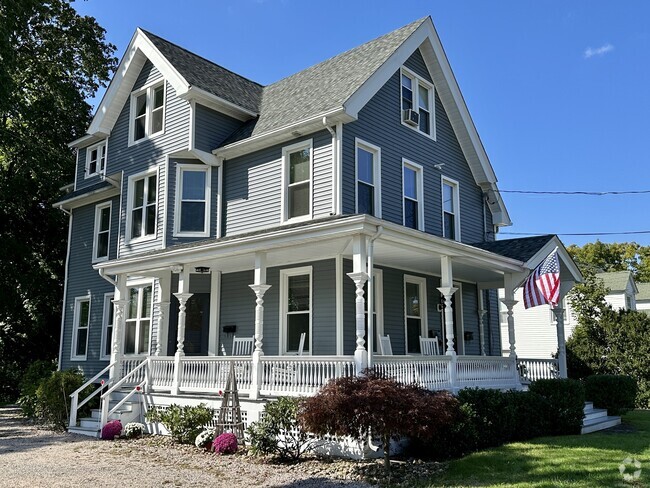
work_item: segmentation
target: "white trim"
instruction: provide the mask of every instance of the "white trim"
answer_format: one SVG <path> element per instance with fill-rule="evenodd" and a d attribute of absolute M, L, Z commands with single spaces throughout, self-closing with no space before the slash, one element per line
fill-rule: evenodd
<path fill-rule="evenodd" d="M 358 208 L 358 186 L 359 182 L 358 173 L 358 150 L 361 149 L 373 155 L 373 181 L 372 186 L 374 190 L 374 216 L 378 218 L 382 218 L 381 199 L 381 149 L 380 147 L 365 141 L 355 136 L 355 152 L 354 156 L 355 160 L 355 185 L 354 189 L 355 197 L 355 213 L 359 213 Z M 365 184 L 370 184 L 366 182 L 362 182 Z"/>
<path fill-rule="evenodd" d="M 306 266 L 302 267 L 280 269 L 280 319 L 279 348 L 278 350 L 280 355 L 284 355 L 289 354 L 286 349 L 287 325 L 287 314 L 290 313 L 287 308 L 288 296 L 288 279 L 292 276 L 309 275 L 309 326 L 308 355 L 313 355 L 313 270 L 312 266 Z"/>
<path fill-rule="evenodd" d="M 454 304 L 455 302 L 454 314 L 456 323 L 454 328 L 455 344 L 455 348 L 457 355 L 465 355 L 464 318 L 463 310 L 464 306 L 463 301 L 463 282 L 453 280 L 453 286 L 458 289 L 454 294 Z M 446 345 L 447 343 L 444 310 L 441 313 L 441 328 L 442 332 L 441 337 L 443 347 L 446 351 Z M 499 323 L 501 318 L 501 302 L 499 302 Z M 477 284 L 477 292 L 480 293 L 480 290 Z"/>
<path fill-rule="evenodd" d="M 222 228 L 223 192 L 223 163 L 217 167 L 217 214 L 215 235 L 217 239 L 222 238 Z"/>
<path fill-rule="evenodd" d="M 409 283 L 419 285 L 420 316 L 419 317 L 421 325 L 420 335 L 423 337 L 427 337 L 428 330 L 427 303 L 427 281 L 425 277 L 416 276 L 405 274 L 403 276 L 403 283 L 404 331 L 404 336 L 405 354 L 410 354 L 408 350 L 408 319 L 406 303 L 407 302 L 406 289 L 406 284 Z M 414 318 L 416 316 L 409 316 Z"/>
<path fill-rule="evenodd" d="M 119 192 L 120 200 L 119 198 L 118 219 L 118 231 L 117 242 L 116 259 L 119 259 L 121 254 L 121 248 L 124 241 L 121 240 L 122 236 L 126 236 L 126 228 L 124 229 L 124 233 L 120 234 L 121 227 L 123 220 L 123 215 L 122 211 L 124 207 L 123 206 L 123 201 L 125 193 L 124 188 L 125 183 L 128 190 L 128 183 L 124 179 L 124 170 L 122 170 L 121 175 Z"/>
<path fill-rule="evenodd" d="M 281 219 L 280 223 L 293 223 L 313 219 L 313 164 L 314 162 L 313 139 L 308 139 L 282 148 L 282 158 L 281 162 L 282 172 Z M 288 205 L 289 181 L 289 154 L 300 151 L 305 149 L 309 149 L 309 170 L 310 172 L 309 179 L 299 182 L 303 185 L 305 181 L 309 181 L 309 210 L 307 214 L 295 217 L 288 217 L 289 208 Z"/>
<path fill-rule="evenodd" d="M 110 249 L 111 233 L 112 227 L 111 223 L 113 216 L 112 205 L 112 201 L 108 201 L 95 206 L 94 229 L 93 238 L 92 263 L 95 263 L 108 260 L 110 256 Z M 99 227 L 101 224 L 101 213 L 105 208 L 109 208 L 109 224 L 107 232 L 108 235 L 107 252 L 106 256 L 98 257 L 97 255 L 98 249 Z"/>
<path fill-rule="evenodd" d="M 130 244 L 155 240 L 158 234 L 158 214 L 160 210 L 159 199 L 160 201 L 160 169 L 157 165 L 139 173 L 129 176 L 127 190 L 127 205 L 126 226 L 125 230 L 126 242 Z M 154 232 L 150 235 L 146 235 L 135 238 L 131 237 L 131 224 L 133 205 L 133 197 L 134 185 L 136 181 L 150 177 L 155 174 L 156 176 L 156 196 L 155 200 L 156 206 L 156 214 Z M 143 216 L 142 221 L 145 226 L 145 210 L 146 206 L 143 206 Z M 147 193 L 148 183 L 146 183 L 144 191 L 144 196 Z"/>
<path fill-rule="evenodd" d="M 107 139 L 105 139 L 93 145 L 86 148 L 86 159 L 84 173 L 84 179 L 88 179 L 92 177 L 106 174 L 107 156 Z M 93 150 L 97 150 L 96 170 L 92 174 L 90 171 L 91 154 Z M 100 169 L 101 165 L 101 160 L 103 157 L 104 163 L 103 168 Z"/>
<path fill-rule="evenodd" d="M 444 186 L 446 185 L 453 188 L 453 200 L 454 212 L 455 236 L 453 240 L 457 241 L 461 241 L 461 221 L 460 208 L 460 185 L 458 181 L 447 177 L 441 174 L 441 205 L 442 227 L 442 233 L 443 237 L 449 237 L 444 235 L 445 231 L 445 222 L 444 215 L 445 217 L 444 202 Z"/>
<path fill-rule="evenodd" d="M 340 215 L 343 213 L 342 209 L 343 207 L 342 198 L 343 176 L 343 129 L 343 123 L 339 121 L 336 125 L 337 147 L 337 170 L 336 203 L 335 215 Z"/>
<path fill-rule="evenodd" d="M 64 276 L 64 284 L 61 320 L 60 337 L 58 361 L 57 370 L 61 371 L 61 367 L 63 355 L 63 344 L 65 328 L 65 321 L 68 305 L 67 305 L 69 265 L 71 245 L 72 225 L 73 213 L 70 211 L 68 222 L 68 236 Z"/>
<path fill-rule="evenodd" d="M 80 170 L 79 165 L 79 154 L 80 148 L 76 148 L 75 161 L 75 171 L 74 178 L 73 191 L 77 191 L 77 183 L 79 171 Z"/>
<path fill-rule="evenodd" d="M 152 82 L 138 89 L 131 92 L 130 99 L 128 147 L 138 144 L 146 140 L 150 140 L 165 133 L 165 125 L 167 98 L 167 84 L 165 79 Z M 136 105 L 135 100 L 144 93 L 146 95 L 145 108 L 145 131 L 143 137 L 136 140 L 134 132 L 135 128 L 135 119 Z M 154 96 L 155 90 L 162 86 L 163 90 L 162 119 L 162 129 L 156 132 L 152 132 L 152 119 Z"/>
<path fill-rule="evenodd" d="M 344 331 L 343 308 L 343 256 L 339 253 L 335 258 L 335 267 L 336 285 L 335 290 L 336 312 L 336 355 L 344 355 Z"/>
<path fill-rule="evenodd" d="M 103 308 L 102 327 L 100 349 L 99 360 L 110 360 L 110 352 L 107 356 L 106 353 L 105 355 L 108 324 L 108 318 L 110 315 L 110 311 L 114 306 L 112 302 L 114 296 L 114 292 L 109 292 L 104 294 Z M 114 323 L 111 324 L 112 331 L 114 329 Z M 114 322 L 114 316 L 112 321 Z"/>
<path fill-rule="evenodd" d="M 188 140 L 188 150 L 191 151 L 195 148 L 195 144 L 196 122 L 195 118 L 196 116 L 196 111 L 195 100 L 188 100 L 189 108 L 189 117 Z"/>
<path fill-rule="evenodd" d="M 383 298 L 384 294 L 383 285 L 383 269 L 379 268 L 375 266 L 373 272 L 373 280 L 372 280 L 375 291 L 374 302 L 374 306 L 376 317 L 376 323 L 375 334 L 378 338 L 384 335 L 384 302 Z M 368 300 L 365 300 L 366 308 L 365 312 L 367 316 L 368 311 L 367 308 Z M 373 347 L 374 354 L 378 354 L 378 351 Z M 366 343 L 371 339 L 366 336 Z"/>
<path fill-rule="evenodd" d="M 222 276 L 221 271 L 212 271 L 211 276 L 210 301 L 209 339 L 208 340 L 208 355 L 213 356 L 219 356 L 220 331 L 221 287 L 221 280 Z"/>
<path fill-rule="evenodd" d="M 72 335 L 71 348 L 71 354 L 70 361 L 84 361 L 87 359 L 88 349 L 88 342 L 91 317 L 91 295 L 89 294 L 84 296 L 75 297 L 74 308 L 74 314 Z M 88 321 L 86 325 L 86 335 L 85 354 L 81 355 L 76 354 L 77 347 L 78 333 L 80 326 L 79 322 L 80 318 L 80 309 L 82 302 L 88 302 Z"/>
<path fill-rule="evenodd" d="M 168 245 L 168 237 L 169 215 L 169 195 L 170 191 L 169 184 L 169 177 L 171 165 L 171 161 L 168 153 L 165 157 L 165 161 L 163 165 L 164 169 L 165 182 L 164 183 L 163 207 L 162 230 L 161 249 L 165 249 Z"/>
<path fill-rule="evenodd" d="M 180 163 L 176 163 L 176 178 L 173 237 L 210 237 L 211 208 L 211 168 L 202 164 Z M 184 171 L 188 171 L 201 172 L 205 173 L 204 204 L 205 211 L 204 220 L 203 231 L 183 231 L 180 229 L 182 197 L 182 175 Z"/>
<path fill-rule="evenodd" d="M 418 195 L 417 194 L 418 212 L 418 225 L 416 230 L 425 231 L 424 210 L 424 187 L 423 183 L 424 177 L 423 170 L 423 166 L 406 159 L 407 158 L 402 158 L 402 169 L 401 173 L 402 187 L 402 199 L 401 203 L 403 218 L 402 225 L 405 225 L 405 214 L 404 199 L 406 198 L 413 199 L 405 196 L 404 173 L 404 168 L 409 167 L 416 172 L 416 183 Z"/>
<path fill-rule="evenodd" d="M 435 88 L 433 84 L 418 75 L 404 66 L 400 67 L 400 78 L 399 82 L 400 86 L 400 101 L 399 105 L 400 113 L 400 120 L 402 125 L 411 129 L 435 141 L 436 137 L 435 110 Z M 406 124 L 403 117 L 402 96 L 402 76 L 405 76 L 412 81 L 413 110 L 420 113 L 419 98 L 419 85 L 428 90 L 429 96 L 429 113 L 430 131 L 429 133 L 421 131 L 418 124 L 417 126 Z"/>

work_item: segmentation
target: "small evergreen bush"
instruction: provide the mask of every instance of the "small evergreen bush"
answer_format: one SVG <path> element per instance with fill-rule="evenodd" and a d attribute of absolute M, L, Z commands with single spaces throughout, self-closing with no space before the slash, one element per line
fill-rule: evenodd
<path fill-rule="evenodd" d="M 637 394 L 637 383 L 635 379 L 629 376 L 623 375 L 616 375 L 605 374 L 601 375 L 592 375 L 584 379 L 586 400 L 593 402 L 596 408 L 600 408 L 607 409 L 609 415 L 620 415 L 634 408 Z"/>
<path fill-rule="evenodd" d="M 238 446 L 237 438 L 235 434 L 229 433 L 222 433 L 213 441 L 212 446 L 215 454 L 232 454 L 237 452 Z"/>
<path fill-rule="evenodd" d="M 77 370 L 70 370 L 66 371 L 56 371 L 42 381 L 36 391 L 36 405 L 35 410 L 36 418 L 55 427 L 64 429 L 68 424 L 70 414 L 71 394 L 85 383 L 85 379 L 82 373 Z M 94 391 L 94 387 L 91 385 L 79 394 L 79 403 Z M 81 410 L 78 415 L 80 417 L 88 414 L 89 408 L 88 404 Z"/>
<path fill-rule="evenodd" d="M 528 390 L 545 398 L 550 403 L 550 411 L 553 416 L 548 435 L 580 434 L 584 413 L 585 391 L 583 384 L 579 381 L 574 379 L 543 379 L 532 382 Z"/>
<path fill-rule="evenodd" d="M 276 401 L 268 402 L 264 408 L 264 413 L 258 422 L 253 422 L 246 431 L 251 445 L 251 451 L 255 454 L 278 456 L 282 460 L 296 461 L 312 447 L 313 441 L 300 425 L 297 417 L 301 400 L 296 398 L 281 397 Z"/>
<path fill-rule="evenodd" d="M 162 423 L 176 442 L 184 444 L 190 444 L 194 443 L 197 436 L 213 418 L 214 411 L 203 403 L 197 406 L 186 406 L 172 405 L 167 409 L 162 409 L 154 408 L 148 411 L 145 418 L 150 422 L 157 422 Z"/>
<path fill-rule="evenodd" d="M 113 440 L 121 434 L 122 430 L 122 425 L 120 420 L 113 420 L 106 423 L 103 427 L 101 431 L 101 439 L 108 440 Z"/>
<path fill-rule="evenodd" d="M 25 417 L 35 418 L 37 413 L 37 399 L 36 392 L 41 382 L 52 374 L 56 369 L 56 365 L 53 361 L 37 360 L 30 364 L 24 374 L 20 383 L 20 395 L 18 399 L 18 403 L 21 407 L 22 413 Z"/>

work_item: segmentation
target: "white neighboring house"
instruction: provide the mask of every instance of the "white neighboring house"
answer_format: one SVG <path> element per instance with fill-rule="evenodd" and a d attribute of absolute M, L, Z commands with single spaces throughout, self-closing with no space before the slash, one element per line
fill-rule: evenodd
<path fill-rule="evenodd" d="M 636 309 L 650 315 L 650 283 L 638 283 L 637 286 L 638 292 L 636 296 Z"/>
<path fill-rule="evenodd" d="M 557 353 L 558 345 L 555 316 L 550 306 L 546 305 L 525 309 L 523 302 L 523 288 L 519 288 L 515 293 L 515 298 L 518 302 L 512 310 L 516 325 L 516 353 L 519 358 L 547 359 Z M 637 310 L 637 294 L 639 290 L 630 271 L 598 273 L 597 278 L 601 279 L 608 292 L 605 297 L 605 301 L 615 309 L 632 310 Z M 564 298 L 561 304 L 565 310 L 564 325 L 566 340 L 571 336 L 577 324 L 577 317 L 573 312 L 568 300 Z M 503 303 L 499 301 L 502 351 L 504 356 L 509 356 L 507 317 Z M 650 284 L 642 284 L 645 292 L 643 306 L 650 311 Z M 499 297 L 503 299 L 503 289 L 499 289 Z"/>

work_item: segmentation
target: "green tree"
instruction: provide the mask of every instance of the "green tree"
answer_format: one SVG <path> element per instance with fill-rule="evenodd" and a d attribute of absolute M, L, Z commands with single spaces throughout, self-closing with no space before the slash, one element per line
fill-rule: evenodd
<path fill-rule="evenodd" d="M 91 107 L 86 101 L 106 82 L 115 66 L 114 46 L 105 41 L 105 32 L 92 17 L 79 16 L 67 0 L 3 0 L 0 4 L 0 243 L 0 285 L 3 291 L 0 295 L 0 400 L 16 396 L 19 374 L 31 360 L 55 358 L 58 348 L 67 222 L 66 215 L 50 206 L 60 195 L 60 187 L 70 182 L 74 173 L 74 155 L 66 143 L 83 135 L 90 121 Z"/>
<path fill-rule="evenodd" d="M 566 248 L 583 273 L 588 272 L 592 273 L 629 270 L 633 272 L 636 281 L 643 282 L 650 282 L 650 246 L 642 246 L 634 242 L 616 243 L 604 243 L 598 240 L 593 243 L 588 243 L 581 247 L 573 245 Z"/>

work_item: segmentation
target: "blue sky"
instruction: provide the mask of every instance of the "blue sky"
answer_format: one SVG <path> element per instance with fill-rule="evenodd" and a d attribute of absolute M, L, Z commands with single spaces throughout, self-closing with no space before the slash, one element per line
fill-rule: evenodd
<path fill-rule="evenodd" d="M 566 191 L 611 191 L 650 190 L 650 158 L 647 145 L 650 129 L 650 2 L 517 0 L 399 1 L 214 0 L 210 1 L 90 0 L 73 4 L 80 13 L 96 17 L 121 55 L 138 25 L 261 84 L 268 84 L 427 15 L 431 16 L 503 190 Z M 609 196 L 528 195 L 503 193 L 514 225 L 502 230 L 502 237 L 514 237 L 504 233 L 576 233 L 637 231 L 650 230 L 650 194 Z M 650 234 L 598 236 L 604 242 L 634 241 L 650 245 Z M 560 236 L 565 244 L 592 242 L 596 237 Z"/>

